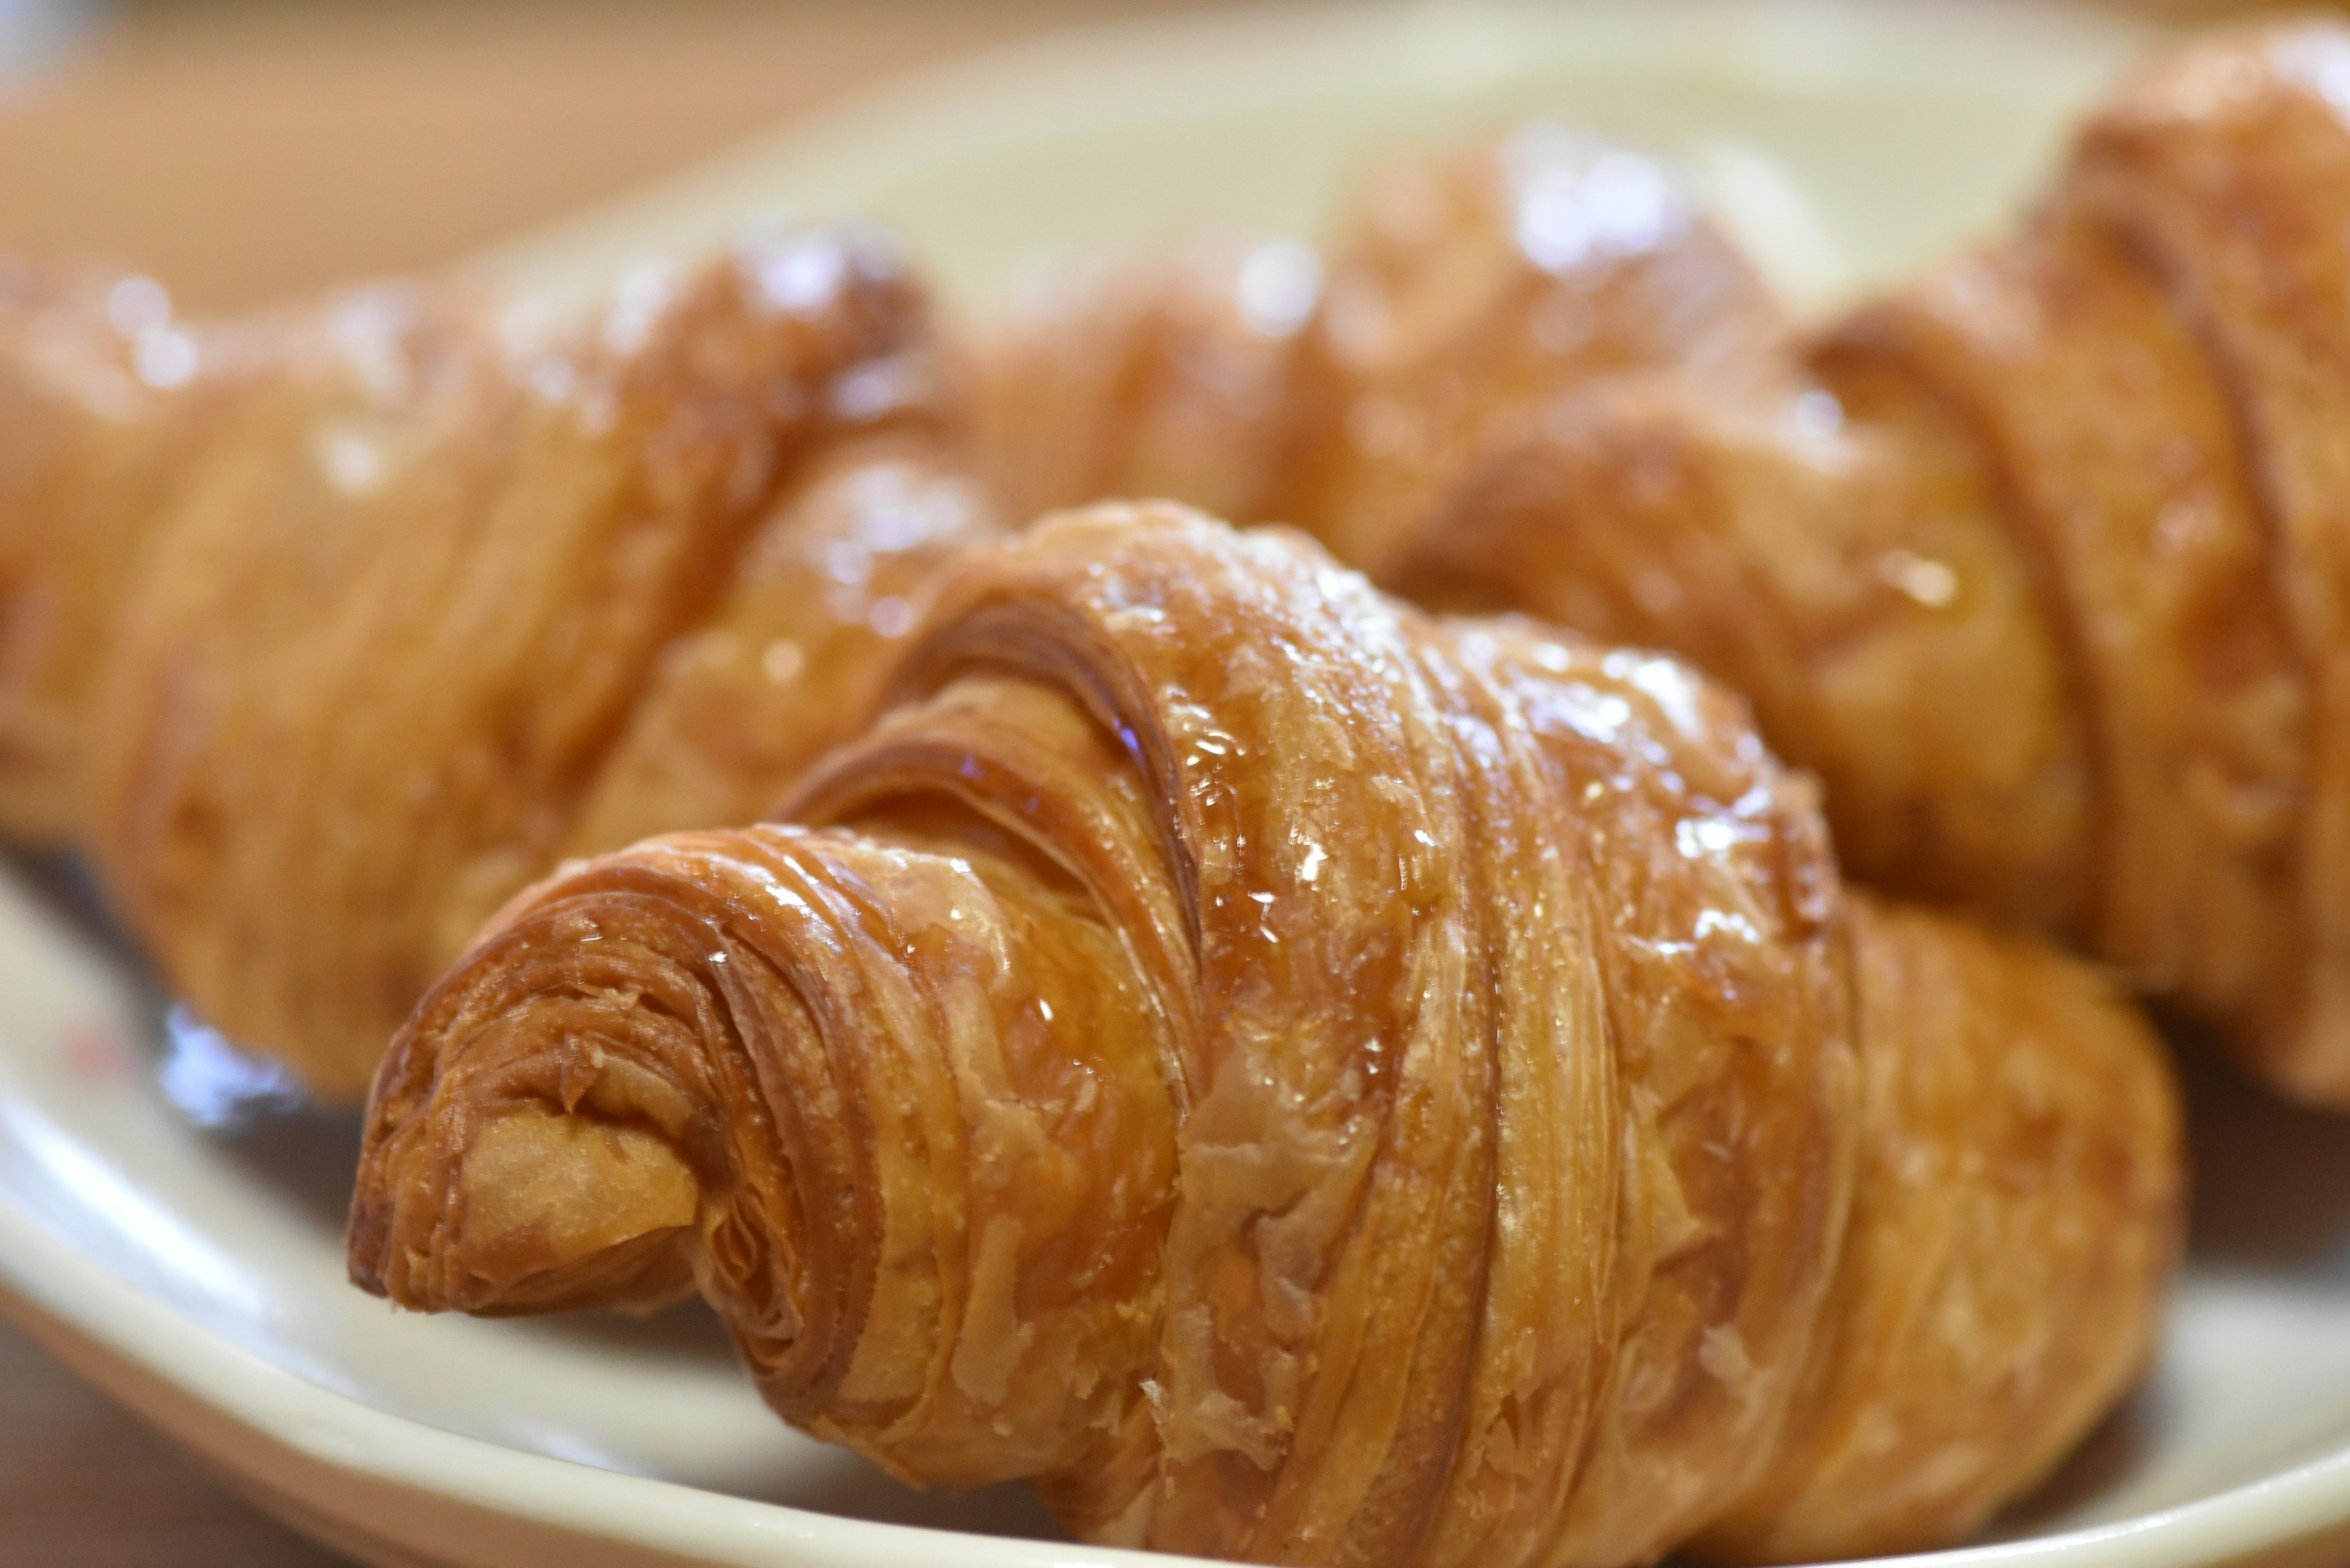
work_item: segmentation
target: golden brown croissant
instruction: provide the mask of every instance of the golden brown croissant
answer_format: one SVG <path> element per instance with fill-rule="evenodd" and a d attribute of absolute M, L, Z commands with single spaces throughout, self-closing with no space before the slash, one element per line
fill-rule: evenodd
<path fill-rule="evenodd" d="M 382 287 L 260 321 L 212 328 L 172 322 L 159 290 L 139 279 L 0 311 L 0 408 L 16 412 L 1 479 L 0 809 L 12 836 L 66 833 L 92 851 L 113 898 L 178 991 L 230 1036 L 285 1057 L 320 1096 L 356 1098 L 399 1020 L 492 909 L 564 856 L 619 846 L 650 830 L 754 819 L 871 700 L 879 651 L 910 627 L 933 558 L 993 525 L 962 465 L 924 299 L 887 242 L 855 230 L 779 237 L 692 273 L 639 271 L 591 318 L 537 324 L 448 286 Z"/>
<path fill-rule="evenodd" d="M 1728 1558 L 1857 1552 L 1950 1540 L 2047 1470 L 2144 1362 L 2179 1224 L 2178 1128 L 2166 1066 L 2142 1023 L 2085 967 L 1929 916 L 1846 900 L 1806 784 L 1771 761 L 1735 699 L 1668 659 L 1553 640 L 1523 622 L 1438 622 L 1383 598 L 1298 535 L 1243 535 L 1174 507 L 1101 506 L 957 561 L 893 680 L 894 711 L 802 788 L 793 826 L 663 836 L 559 875 L 514 900 L 399 1035 L 372 1099 L 350 1241 L 354 1278 L 407 1305 L 502 1314 L 703 1293 L 729 1320 L 764 1395 L 788 1418 L 929 1484 L 1030 1479 L 1084 1537 L 1271 1563 L 1635 1563 L 1691 1538 Z"/>
<path fill-rule="evenodd" d="M 1448 472 L 1409 488 L 1411 516 L 1357 531 L 1346 512 L 1291 501 L 1289 512 L 1398 592 L 1453 607 L 1515 607 L 1603 638 L 1679 649 L 1752 698 L 1774 747 L 1822 776 L 1840 851 L 1856 875 L 2078 938 L 2144 987 L 2217 1025 L 2273 1084 L 2303 1098 L 2350 1106 L 2350 119 L 2332 85 L 2350 75 L 2350 27 L 2315 21 L 2200 41 L 2154 65 L 2095 114 L 2050 197 L 2017 234 L 1787 349 L 1722 304 L 1716 330 L 1659 335 L 1642 363 L 1572 368 L 1531 400 L 1504 375 L 1472 440 L 1434 449 Z M 1533 203 L 1521 196 L 1514 223 L 1426 220 L 1559 300 L 1589 295 L 1594 320 L 1624 331 L 1607 279 L 1737 265 L 1700 224 L 1654 224 L 1619 254 L 1553 267 L 1526 243 Z M 1334 393 L 1301 374 L 1262 405 L 1290 431 L 1327 428 Z M 1420 386 L 1422 398 L 1488 399 L 1469 362 Z M 1003 354 L 995 395 L 1016 402 L 1043 383 Z M 1378 462 L 1325 439 L 1323 462 L 1377 474 Z"/>
<path fill-rule="evenodd" d="M 1243 522 L 1278 519 L 1307 527 L 1348 560 L 1377 560 L 1431 505 L 1462 462 L 1525 410 L 1596 378 L 1663 365 L 1742 380 L 1752 367 L 1773 366 L 1790 328 L 1748 264 L 1695 212 L 1678 175 L 1659 163 L 1584 135 L 1537 123 L 1491 151 L 1396 161 L 1370 182 L 1352 232 L 1326 262 L 1298 243 L 1208 235 L 1161 257 L 1058 275 L 1014 306 L 1014 326 L 981 345 L 980 459 L 993 488 L 1018 517 L 1110 496 L 1167 495 Z"/>

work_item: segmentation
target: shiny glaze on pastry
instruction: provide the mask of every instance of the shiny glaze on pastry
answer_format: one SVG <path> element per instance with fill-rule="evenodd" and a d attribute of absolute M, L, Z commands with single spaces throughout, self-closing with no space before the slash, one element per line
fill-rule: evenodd
<path fill-rule="evenodd" d="M 662 836 L 559 874 L 513 901 L 410 1020 L 377 1081 L 350 1235 L 354 1278 L 407 1306 L 501 1314 L 704 1294 L 727 1318 L 764 1396 L 789 1419 L 930 1485 L 1030 1479 L 1081 1537 L 1268 1563 L 1616 1564 L 1645 1562 L 1694 1536 L 1723 1556 L 1891 1550 L 1951 1540 L 2046 1471 L 2143 1364 L 2177 1240 L 2180 1184 L 2173 1090 L 2146 1026 L 2085 967 L 1933 917 L 1846 899 L 1807 784 L 1762 749 L 1741 702 L 1669 659 L 1558 639 L 1520 621 L 1440 621 L 1384 598 L 1297 535 L 1242 535 L 1175 507 L 1100 506 L 956 563 L 893 679 L 890 711 L 802 787 L 780 826 Z"/>

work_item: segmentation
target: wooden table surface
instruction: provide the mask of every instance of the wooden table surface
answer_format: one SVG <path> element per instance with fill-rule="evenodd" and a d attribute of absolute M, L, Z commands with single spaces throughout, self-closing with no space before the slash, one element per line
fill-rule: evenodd
<path fill-rule="evenodd" d="M 0 84 L 0 248 L 109 254 L 149 269 L 191 306 L 228 309 L 365 274 L 432 266 L 589 200 L 625 190 L 770 124 L 920 62 L 1112 11 L 1172 7 L 1188 0 L 533 0 L 507 4 L 178 3 L 119 8 L 29 77 Z M 307 1568 L 340 1560 L 261 1516 L 0 1324 L 0 1563 L 15 1568 Z M 2205 9 L 2197 0 L 2168 0 L 2166 11 Z"/>
<path fill-rule="evenodd" d="M 1201 6 L 1205 0 L 420 0 L 379 8 L 356 0 L 154 0 L 120 12 L 31 80 L 0 85 L 0 247 L 51 253 L 100 252 L 148 269 L 185 303 L 208 309 L 245 306 L 364 275 L 432 267 L 590 202 L 646 182 L 779 120 L 851 94 L 895 70 L 1087 18 Z"/>
<path fill-rule="evenodd" d="M 14 1328 L 0 1321 L 0 1561 L 15 1568 L 331 1568 L 344 1560 L 277 1525 L 224 1490 L 208 1473 L 68 1373 Z"/>

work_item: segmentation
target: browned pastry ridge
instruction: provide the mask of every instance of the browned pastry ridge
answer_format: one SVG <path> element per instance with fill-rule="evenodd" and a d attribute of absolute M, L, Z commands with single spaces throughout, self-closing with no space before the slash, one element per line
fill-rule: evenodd
<path fill-rule="evenodd" d="M 498 309 L 455 286 L 388 286 L 232 326 L 184 323 L 143 278 L 0 276 L 0 832 L 83 845 L 171 986 L 232 1038 L 285 1058 L 321 1096 L 356 1099 L 406 1011 L 497 905 L 567 856 L 617 846 L 653 830 L 754 820 L 871 701 L 880 649 L 909 628 L 936 557 L 994 527 L 957 447 L 959 422 L 921 294 L 885 239 L 846 229 L 783 235 L 694 271 L 639 270 L 599 310 L 557 323 Z"/>
<path fill-rule="evenodd" d="M 802 786 L 785 826 L 665 836 L 556 875 L 512 901 L 398 1036 L 373 1096 L 350 1238 L 354 1279 L 408 1306 L 503 1314 L 704 1294 L 729 1321 L 764 1396 L 788 1418 L 921 1483 L 1030 1480 L 1082 1537 L 1263 1562 L 1497 1565 L 1638 1563 L 1689 1541 L 1730 1559 L 1838 1555 L 1949 1541 L 2047 1470 L 2144 1364 L 2178 1238 L 2181 1186 L 2174 1091 L 2146 1026 L 2085 966 L 1938 918 L 1846 897 L 1806 783 L 1770 759 L 1739 701 L 1669 659 L 1557 640 L 1520 621 L 1437 621 L 1381 597 L 1298 535 L 1242 535 L 1178 508 L 1103 505 L 957 560 L 892 679 L 890 711 Z"/>
<path fill-rule="evenodd" d="M 991 460 L 1028 496 L 1125 479 L 1308 527 L 1391 589 L 1451 608 L 1516 608 L 1602 639 L 1675 649 L 1750 697 L 1775 749 L 1821 777 L 1844 864 L 1875 883 L 2066 935 L 2222 1033 L 2274 1086 L 2314 1103 L 2350 1107 L 2350 28 L 2338 19 L 2204 38 L 2155 62 L 2093 114 L 2049 196 L 2016 232 L 1804 339 L 1782 328 L 1736 255 L 1674 196 L 1671 177 L 1619 151 L 1532 160 L 1523 137 L 1488 157 L 1408 168 L 1376 187 L 1357 234 L 1333 252 L 1320 296 L 1291 303 L 1270 373 L 1220 411 L 1182 368 L 1212 363 L 1250 323 L 1244 263 L 1169 279 L 1133 273 L 1073 294 L 986 355 L 991 423 L 1041 422 L 1082 373 L 1049 359 L 1139 360 L 1133 408 L 1095 426 L 1096 450 L 1055 459 L 998 435 Z M 1281 472 L 1357 476 L 1300 490 L 1272 478 L 1236 496 L 1227 454 L 1243 448 L 1310 452 Z M 1195 474 L 1135 462 L 1168 408 L 1180 408 L 1205 458 Z M 1514 341 L 1517 357 L 1487 374 L 1494 341 Z"/>

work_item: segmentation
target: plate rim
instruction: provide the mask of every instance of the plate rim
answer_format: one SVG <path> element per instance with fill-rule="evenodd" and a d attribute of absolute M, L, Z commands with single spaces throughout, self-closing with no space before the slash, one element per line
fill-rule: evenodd
<path fill-rule="evenodd" d="M 1618 6 L 1607 0 L 1294 0 L 1273 7 L 1124 16 L 987 46 L 918 67 L 778 124 L 663 177 L 490 244 L 458 263 L 458 270 L 502 295 L 576 304 L 588 300 L 634 263 L 674 254 L 675 246 L 630 237 L 687 214 L 731 205 L 738 216 L 732 230 L 694 222 L 689 231 L 703 248 L 796 213 L 794 189 L 879 185 L 934 155 L 940 124 L 977 110 L 994 122 L 984 134 L 999 141 L 1053 124 L 1042 88 L 1087 82 L 1097 113 L 1128 122 L 1197 111 L 1202 89 L 1173 88 L 1180 64 L 1211 58 L 1229 69 L 1211 92 L 1232 104 L 1297 98 L 1297 74 L 1251 58 L 1295 60 L 1283 39 L 1376 51 L 1422 75 L 1416 51 L 1453 57 L 1464 70 L 1538 34 L 1570 34 L 1618 66 L 1641 58 L 1693 58 L 1690 68 L 1724 76 L 1833 78 L 1850 65 L 1794 67 L 1772 42 L 1783 29 L 1839 30 L 1876 68 L 1890 59 L 1915 82 L 1966 78 L 1973 90 L 2032 95 L 2003 77 L 1986 87 L 1979 78 L 1981 54 L 1994 51 L 2003 70 L 2065 77 L 2068 55 L 2123 59 L 2182 29 L 2081 0 L 1651 0 Z M 1915 46 L 1930 36 L 1964 40 L 1950 51 Z M 1974 74 L 1961 57 L 1970 48 L 1977 57 Z"/>
<path fill-rule="evenodd" d="M 1040 1568 L 1046 1563 L 1129 1568 L 1186 1560 L 1114 1548 L 997 1536 L 847 1517 L 747 1499 L 646 1476 L 606 1469 L 443 1429 L 320 1385 L 222 1335 L 86 1257 L 0 1193 L 0 1313 L 163 1434 L 267 1493 L 280 1490 L 269 1473 L 279 1465 L 374 1485 L 436 1503 L 453 1503 L 549 1529 L 665 1552 L 700 1552 L 704 1562 L 762 1568 L 787 1547 L 792 1562 L 849 1568 L 939 1563 L 941 1542 L 951 1542 L 972 1568 Z M 167 1392 L 185 1398 L 250 1442 L 246 1452 L 226 1452 L 154 1408 L 145 1395 Z M 411 1540 L 376 1520 L 351 1521 L 403 1546 L 438 1549 L 437 1533 Z"/>
<path fill-rule="evenodd" d="M 83 1255 L 0 1194 L 0 1312 L 54 1350 L 107 1393 L 169 1438 L 230 1472 L 247 1495 L 285 1491 L 271 1471 L 286 1469 L 374 1489 L 387 1505 L 397 1498 L 501 1516 L 547 1532 L 660 1552 L 696 1552 L 701 1563 L 766 1568 L 781 1560 L 819 1568 L 933 1567 L 947 1545 L 957 1568 L 1145 1568 L 1207 1561 L 1135 1550 L 991 1535 L 837 1516 L 593 1467 L 442 1429 L 324 1386 L 232 1342 Z M 1855 1561 L 1847 1568 L 2216 1568 L 2350 1541 L 2350 1444 L 2334 1453 L 2165 1511 L 2039 1538 Z M 245 1442 L 232 1452 L 157 1412 L 138 1384 L 189 1399 Z M 407 1531 L 380 1517 L 336 1516 L 411 1551 L 442 1552 L 446 1532 Z"/>

